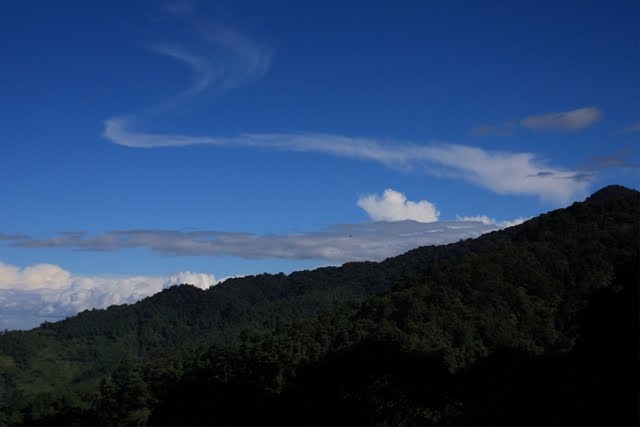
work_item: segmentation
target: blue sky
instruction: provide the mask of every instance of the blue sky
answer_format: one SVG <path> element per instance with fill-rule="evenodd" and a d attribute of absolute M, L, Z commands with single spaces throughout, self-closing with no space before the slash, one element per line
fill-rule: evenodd
<path fill-rule="evenodd" d="M 47 316 L 57 318 L 87 307 L 131 301 L 179 280 L 191 279 L 204 287 L 226 276 L 292 270 L 363 259 L 381 259 L 422 244 L 435 244 L 478 235 L 580 200 L 595 190 L 611 182 L 637 188 L 640 181 L 640 5 L 633 1 L 351 2 L 236 1 L 232 2 L 28 2 L 4 2 L 0 7 L 0 113 L 2 128 L 0 151 L 0 308 L 0 328 L 33 326 Z"/>

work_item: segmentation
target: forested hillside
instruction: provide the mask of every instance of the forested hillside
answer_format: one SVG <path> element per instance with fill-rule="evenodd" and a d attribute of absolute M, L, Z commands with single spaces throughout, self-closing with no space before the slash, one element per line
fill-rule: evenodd
<path fill-rule="evenodd" d="M 314 424 L 475 424 L 482 423 L 637 424 L 638 342 L 637 288 L 640 281 L 640 192 L 613 185 L 600 190 L 585 201 L 540 216 L 518 226 L 449 245 L 419 248 L 379 263 L 365 262 L 282 275 L 263 275 L 232 279 L 205 291 L 191 286 L 176 286 L 137 303 L 84 312 L 72 318 L 25 332 L 7 332 L 0 335 L 0 424 Z"/>

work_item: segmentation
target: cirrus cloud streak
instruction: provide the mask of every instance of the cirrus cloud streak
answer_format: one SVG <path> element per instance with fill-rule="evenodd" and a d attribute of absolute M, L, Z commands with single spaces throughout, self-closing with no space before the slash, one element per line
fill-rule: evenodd
<path fill-rule="evenodd" d="M 399 169 L 418 169 L 437 176 L 464 180 L 478 186 L 500 194 L 530 195 L 558 203 L 565 203 L 585 194 L 589 182 L 574 170 L 550 165 L 532 153 L 495 152 L 465 145 L 445 144 L 424 144 L 393 142 L 328 133 L 243 133 L 232 136 L 195 136 L 178 133 L 153 133 L 136 130 L 141 112 L 120 116 L 112 116 L 104 121 L 103 137 L 119 145 L 136 148 L 179 147 L 194 145 L 209 145 L 232 148 L 254 148 L 258 149 L 316 153 L 379 163 L 387 167 Z M 173 17 L 183 19 L 196 36 L 198 51 L 188 51 L 177 43 L 158 43 L 151 48 L 157 52 L 187 65 L 193 74 L 193 83 L 187 90 L 180 93 L 168 104 L 151 108 L 144 113 L 152 116 L 181 99 L 194 97 L 210 89 L 229 90 L 258 79 L 265 75 L 271 64 L 271 50 L 242 33 L 218 22 L 205 21 L 190 7 L 168 8 Z M 522 122 L 523 126 L 539 128 L 557 127 L 571 129 L 579 128 L 599 119 L 601 112 L 595 108 L 584 108 L 568 112 L 527 117 Z"/>
<path fill-rule="evenodd" d="M 556 203 L 567 203 L 585 194 L 591 179 L 578 171 L 550 165 L 532 153 L 516 153 L 504 151 L 490 151 L 471 146 L 452 144 L 438 144 L 422 145 L 411 143 L 388 143 L 368 138 L 361 138 L 330 134 L 302 133 L 247 133 L 232 137 L 193 136 L 178 134 L 157 134 L 132 131 L 130 120 L 122 117 L 106 119 L 103 137 L 117 144 L 134 148 L 183 147 L 193 145 L 209 145 L 231 148 L 254 148 L 268 150 L 318 153 L 332 156 L 377 162 L 387 167 L 406 170 L 419 169 L 435 175 L 464 180 L 478 186 L 500 194 L 532 195 Z"/>

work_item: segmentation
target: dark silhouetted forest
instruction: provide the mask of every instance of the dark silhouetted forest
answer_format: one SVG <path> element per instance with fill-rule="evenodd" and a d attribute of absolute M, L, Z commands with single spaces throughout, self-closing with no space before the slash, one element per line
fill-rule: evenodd
<path fill-rule="evenodd" d="M 617 186 L 603 188 L 583 202 L 539 216 L 520 225 L 449 245 L 422 247 L 379 263 L 365 262 L 292 273 L 230 279 L 205 291 L 188 285 L 176 286 L 134 304 L 90 311 L 25 332 L 6 332 L 0 335 L 0 425 L 220 425 L 381 424 L 406 425 L 549 424 L 638 425 L 638 287 L 640 283 L 640 192 Z"/>

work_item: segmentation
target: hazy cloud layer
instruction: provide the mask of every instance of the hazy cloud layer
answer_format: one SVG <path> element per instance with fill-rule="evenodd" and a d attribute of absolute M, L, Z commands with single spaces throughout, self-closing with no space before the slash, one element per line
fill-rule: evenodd
<path fill-rule="evenodd" d="M 631 151 L 627 149 L 618 152 L 603 156 L 596 156 L 591 158 L 587 167 L 595 170 L 606 169 L 610 168 L 631 170 L 637 173 L 640 168 L 640 162 L 629 160 L 631 156 Z"/>
<path fill-rule="evenodd" d="M 76 314 L 86 309 L 106 307 L 117 304 L 132 303 L 158 292 L 165 288 L 176 284 L 187 283 L 205 289 L 220 282 L 212 274 L 181 272 L 168 276 L 93 276 L 75 275 L 53 264 L 39 264 L 21 268 L 16 266 L 0 262 L 0 329 L 21 329 L 34 327 L 46 320 L 52 321 Z"/>
<path fill-rule="evenodd" d="M 496 226 L 500 228 L 504 228 L 513 226 L 518 225 L 532 218 L 529 217 L 519 217 L 515 219 L 511 220 L 497 220 L 486 215 L 462 216 L 457 215 L 456 219 L 460 221 L 464 221 L 479 222 L 486 225 L 492 225 Z"/>
<path fill-rule="evenodd" d="M 334 225 L 319 231 L 286 235 L 263 235 L 215 231 L 139 230 L 112 231 L 92 236 L 83 232 L 67 232 L 40 239 L 20 234 L 2 234 L 5 244 L 26 248 L 59 248 L 92 251 L 115 251 L 136 248 L 144 248 L 161 253 L 181 256 L 198 255 L 228 255 L 251 259 L 271 258 L 322 260 L 332 264 L 360 260 L 381 260 L 420 246 L 443 244 L 473 237 L 523 221 L 496 221 L 485 216 L 463 217 L 456 221 L 421 222 L 410 220 Z M 21 329 L 33 327 L 45 320 L 54 321 L 90 308 L 104 308 L 114 304 L 132 303 L 174 284 L 189 283 L 204 289 L 219 282 L 213 274 L 182 272 L 167 276 L 97 276 L 75 275 L 54 264 L 42 264 L 20 267 L 0 262 L 0 329 Z M 358 203 L 373 216 L 377 215 L 395 219 L 410 216 L 423 220 L 436 220 L 439 212 L 427 201 L 411 202 L 401 193 L 388 189 L 380 196 L 374 195 L 362 197 Z"/>
<path fill-rule="evenodd" d="M 134 230 L 112 231 L 96 235 L 90 235 L 84 232 L 59 234 L 51 237 L 39 238 L 26 237 L 9 242 L 13 246 L 28 248 L 61 248 L 92 251 L 113 251 L 137 248 L 146 248 L 158 253 L 181 256 L 209 256 L 228 255 L 249 259 L 304 259 L 340 262 L 359 260 L 380 260 L 422 245 L 442 244 L 476 236 L 500 227 L 479 222 L 457 221 L 445 221 L 426 223 L 407 220 L 405 221 L 334 225 L 319 231 L 286 235 L 262 235 L 239 232 L 225 232 L 212 230 L 192 231 L 164 230 Z"/>
<path fill-rule="evenodd" d="M 529 116 L 520 121 L 521 125 L 528 128 L 539 130 L 578 131 L 592 126 L 602 119 L 602 111 L 594 107 L 588 107 L 564 112 L 555 112 Z"/>
<path fill-rule="evenodd" d="M 135 248 L 146 248 L 159 253 L 175 255 L 230 255 L 250 259 L 271 258 L 323 260 L 332 263 L 359 260 L 381 260 L 423 245 L 442 244 L 473 237 L 498 229 L 501 225 L 476 221 L 445 221 L 425 223 L 405 219 L 405 221 L 334 225 L 320 231 L 303 234 L 281 235 L 262 235 L 213 231 L 132 230 L 110 232 L 92 236 L 82 232 L 67 232 L 48 238 L 40 239 L 19 235 L 5 243 L 27 248 L 61 248 L 92 251 L 114 251 Z M 54 321 L 90 308 L 104 308 L 114 304 L 132 303 L 174 284 L 189 283 L 205 289 L 218 282 L 214 275 L 201 273 L 183 272 L 168 276 L 91 276 L 75 275 L 53 264 L 38 264 L 22 268 L 0 262 L 0 329 L 21 329 L 34 327 L 45 320 Z"/>
<path fill-rule="evenodd" d="M 128 119 L 115 118 L 105 121 L 104 137 L 118 144 L 134 148 L 179 147 L 194 145 L 209 145 L 239 148 L 252 148 L 304 152 L 313 152 L 340 157 L 378 162 L 387 167 L 402 169 L 417 169 L 440 176 L 460 179 L 501 194 L 531 195 L 559 203 L 566 203 L 585 194 L 590 181 L 580 176 L 578 171 L 552 166 L 532 153 L 521 153 L 490 151 L 463 145 L 441 144 L 424 145 L 412 144 L 390 144 L 371 139 L 328 134 L 244 134 L 234 137 L 223 138 L 174 134 L 156 134 L 137 132 L 131 129 Z"/>
<path fill-rule="evenodd" d="M 386 189 L 382 195 L 373 194 L 360 197 L 357 202 L 358 206 L 365 210 L 373 221 L 388 221 L 411 220 L 425 223 L 438 221 L 439 213 L 434 205 L 426 200 L 422 200 L 417 202 L 409 201 L 403 193 L 390 189 Z"/>

